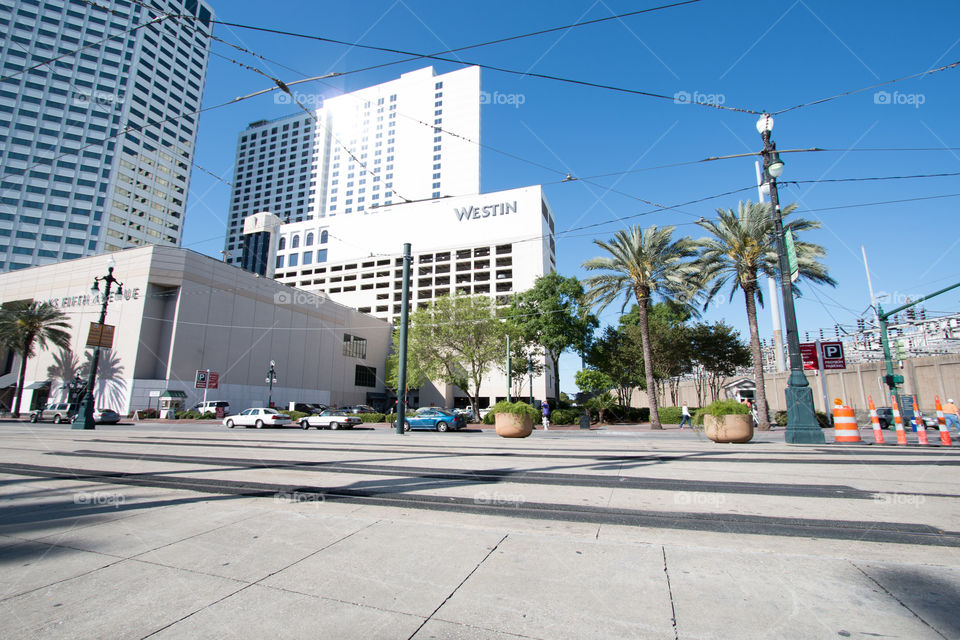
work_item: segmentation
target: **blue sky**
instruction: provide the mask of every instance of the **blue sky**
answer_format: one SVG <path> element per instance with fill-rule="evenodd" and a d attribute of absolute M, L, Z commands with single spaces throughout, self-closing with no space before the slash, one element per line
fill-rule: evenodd
<path fill-rule="evenodd" d="M 625 225 L 677 225 L 676 235 L 702 235 L 693 221 L 757 196 L 756 189 L 662 212 L 640 200 L 670 206 L 756 184 L 752 157 L 658 169 L 651 167 L 760 150 L 755 115 L 682 103 L 684 97 L 752 110 L 775 111 L 960 61 L 960 4 L 950 0 L 924 2 L 738 1 L 707 1 L 461 52 L 461 60 L 679 97 L 668 100 L 485 70 L 481 89 L 501 99 L 482 108 L 482 190 L 490 191 L 543 183 L 556 216 L 558 270 L 582 278 L 581 262 L 600 253 L 592 239 L 607 239 Z M 777 117 L 772 136 L 781 150 L 816 147 L 838 151 L 787 154 L 780 203 L 796 202 L 806 217 L 822 220 L 823 228 L 805 237 L 824 246 L 837 288 L 806 288 L 796 307 L 801 335 L 840 323 L 851 330 L 870 304 L 860 247 L 866 246 L 875 291 L 900 302 L 960 281 L 959 197 L 928 198 L 960 193 L 960 176 L 902 180 L 788 184 L 803 181 L 960 172 L 960 129 L 957 124 L 960 67 L 792 110 Z M 418 52 L 429 53 L 669 3 L 663 1 L 633 2 L 427 2 L 380 0 L 357 3 L 289 1 L 272 4 L 237 0 L 212 3 L 220 20 Z M 404 56 L 217 25 L 215 35 L 270 59 L 266 62 L 215 42 L 213 52 L 258 68 L 285 81 L 391 62 Z M 253 121 L 293 113 L 268 95 L 210 111 L 202 115 L 196 161 L 205 169 L 230 181 L 238 133 Z M 226 184 L 194 168 L 183 246 L 218 258 L 223 245 L 230 188 Z M 270 86 L 266 78 L 214 55 L 208 72 L 204 104 L 210 107 Z M 442 73 L 461 65 L 419 60 L 301 86 L 300 92 L 329 96 L 382 82 L 429 63 Z M 706 320 L 725 319 L 746 334 L 742 294 L 727 303 L 726 295 L 705 314 Z M 579 359 L 570 355 L 561 361 L 562 389 L 571 393 Z M 956 312 L 960 295 L 954 291 L 928 303 L 930 312 Z M 770 336 L 770 312 L 760 312 L 761 335 Z M 827 208 L 918 198 L 912 202 L 834 209 Z M 619 306 L 600 316 L 605 323 L 616 323 Z M 620 174 L 561 183 L 567 173 L 580 178 Z M 429 230 L 412 229 L 407 242 Z"/>

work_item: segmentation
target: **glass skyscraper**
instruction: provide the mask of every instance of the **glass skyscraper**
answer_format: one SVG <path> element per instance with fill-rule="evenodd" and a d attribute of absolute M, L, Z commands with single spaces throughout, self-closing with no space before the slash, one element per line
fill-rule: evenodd
<path fill-rule="evenodd" d="M 4 32 L 0 44 L 0 272 L 147 244 L 180 245 L 200 107 L 210 48 L 212 9 L 199 0 L 149 0 L 138 4 L 124 0 L 99 0 L 96 5 L 78 0 L 8 0 L 0 4 L 0 24 Z"/>

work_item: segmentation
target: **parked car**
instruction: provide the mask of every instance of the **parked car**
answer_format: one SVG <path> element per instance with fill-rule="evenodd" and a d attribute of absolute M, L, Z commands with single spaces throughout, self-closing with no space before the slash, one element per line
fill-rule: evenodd
<path fill-rule="evenodd" d="M 56 424 L 72 421 L 79 407 L 78 403 L 52 403 L 47 405 L 42 409 L 31 412 L 29 418 L 31 422 L 45 421 L 50 420 Z"/>
<path fill-rule="evenodd" d="M 285 426 L 291 423 L 288 415 L 280 413 L 274 409 L 270 408 L 249 408 L 236 415 L 230 416 L 223 420 L 223 424 L 230 429 L 236 426 L 263 428 L 265 426 Z"/>
<path fill-rule="evenodd" d="M 308 429 L 313 426 L 318 429 L 327 428 L 334 430 L 345 428 L 351 428 L 362 423 L 362 419 L 358 417 L 354 414 L 350 414 L 342 410 L 334 410 L 330 409 L 322 412 L 318 415 L 310 415 L 301 419 L 299 424 L 304 429 Z"/>
<path fill-rule="evenodd" d="M 443 409 L 432 408 L 418 412 L 415 416 L 407 417 L 404 421 L 403 431 L 418 430 L 435 430 L 441 432 L 445 432 L 451 430 L 458 430 L 466 427 L 466 420 L 464 415 Z"/>
<path fill-rule="evenodd" d="M 110 409 L 100 408 L 102 409 L 97 409 L 93 412 L 93 416 L 95 424 L 116 424 L 120 422 L 121 417 L 118 412 Z"/>
<path fill-rule="evenodd" d="M 879 407 L 876 409 L 879 422 L 882 429 L 894 429 L 896 427 L 891 407 Z M 912 408 L 903 408 L 900 412 L 902 422 L 905 430 L 912 430 L 913 419 L 914 415 Z M 924 415 L 923 418 L 926 429 L 938 429 L 938 423 L 936 418 Z"/>
<path fill-rule="evenodd" d="M 328 409 L 327 405 L 320 403 L 310 403 L 290 402 L 288 406 L 288 411 L 303 413 L 314 415 L 319 414 Z"/>
<path fill-rule="evenodd" d="M 361 404 L 357 405 L 351 405 L 340 408 L 338 410 L 348 413 L 360 414 L 367 413 L 378 413 L 372 406 Z"/>
<path fill-rule="evenodd" d="M 216 413 L 218 408 L 223 408 L 223 415 L 225 416 L 230 414 L 230 404 L 226 401 L 208 401 L 206 402 L 202 402 L 195 405 L 191 408 L 191 411 L 196 411 L 200 413 Z"/>

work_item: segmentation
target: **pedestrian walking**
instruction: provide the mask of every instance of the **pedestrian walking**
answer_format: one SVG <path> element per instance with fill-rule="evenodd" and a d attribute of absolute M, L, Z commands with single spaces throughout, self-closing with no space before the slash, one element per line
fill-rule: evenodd
<path fill-rule="evenodd" d="M 680 429 L 684 429 L 684 424 L 688 424 L 692 427 L 691 415 L 687 404 L 684 402 L 681 407 L 682 415 L 682 420 L 680 424 Z"/>
<path fill-rule="evenodd" d="M 541 404 L 542 418 L 543 425 L 545 430 L 549 430 L 550 418 L 550 408 L 548 403 L 545 399 Z"/>
<path fill-rule="evenodd" d="M 946 422 L 947 430 L 949 430 L 952 425 L 957 430 L 959 436 L 960 434 L 960 412 L 958 412 L 958 408 L 953 399 L 947 399 L 947 403 L 942 408 Z"/>

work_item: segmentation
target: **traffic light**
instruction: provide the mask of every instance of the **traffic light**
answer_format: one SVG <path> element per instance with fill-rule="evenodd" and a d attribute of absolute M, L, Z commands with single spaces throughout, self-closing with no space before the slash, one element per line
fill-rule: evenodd
<path fill-rule="evenodd" d="M 822 328 L 820 329 L 819 330 L 819 334 L 820 340 L 823 340 L 824 338 L 824 332 Z"/>

